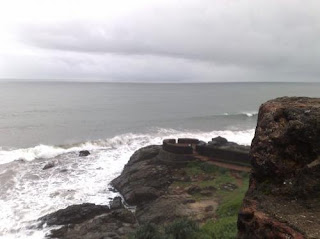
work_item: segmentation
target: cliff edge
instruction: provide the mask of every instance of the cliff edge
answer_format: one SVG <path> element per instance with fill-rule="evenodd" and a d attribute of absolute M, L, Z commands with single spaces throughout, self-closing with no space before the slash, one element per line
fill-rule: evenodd
<path fill-rule="evenodd" d="M 249 188 L 238 216 L 238 238 L 320 238 L 320 99 L 316 98 L 296 97 L 282 97 L 267 102 L 260 106 L 257 126 L 250 153 L 252 166 Z"/>

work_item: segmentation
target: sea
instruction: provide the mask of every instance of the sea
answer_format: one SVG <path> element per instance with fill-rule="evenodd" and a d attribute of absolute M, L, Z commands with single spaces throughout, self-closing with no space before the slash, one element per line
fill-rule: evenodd
<path fill-rule="evenodd" d="M 0 238 L 8 239 L 13 238 L 44 238 L 50 228 L 37 229 L 38 218 L 47 214 L 74 204 L 89 202 L 97 204 L 108 204 L 117 193 L 112 190 L 109 182 L 118 176 L 134 151 L 144 146 L 152 144 L 161 144 L 164 138 L 190 137 L 208 141 L 217 136 L 221 136 L 240 144 L 250 145 L 254 134 L 259 106 L 264 102 L 273 98 L 284 96 L 301 96 L 318 97 L 320 90 L 320 83 L 207 83 L 173 84 L 119 83 L 60 82 L 0 82 Z M 79 150 L 89 150 L 91 154 L 86 157 L 79 157 Z M 42 170 L 47 163 L 55 163 L 53 168 Z"/>

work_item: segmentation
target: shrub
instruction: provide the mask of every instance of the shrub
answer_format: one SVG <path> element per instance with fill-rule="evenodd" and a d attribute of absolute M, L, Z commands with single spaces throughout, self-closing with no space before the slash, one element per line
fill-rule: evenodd
<path fill-rule="evenodd" d="M 153 224 L 147 224 L 138 228 L 135 232 L 135 233 L 129 236 L 129 239 L 163 239 L 163 238 L 157 227 Z"/>
<path fill-rule="evenodd" d="M 200 165 L 201 170 L 205 172 L 206 173 L 217 173 L 217 172 L 221 174 L 224 174 L 230 170 L 220 167 L 219 167 L 215 165 L 205 162 Z"/>
<path fill-rule="evenodd" d="M 217 210 L 217 214 L 220 218 L 223 217 L 228 217 L 237 215 L 239 211 L 242 204 L 243 199 L 244 195 L 241 193 L 237 193 L 239 194 L 231 195 L 232 197 L 225 198 L 224 200 L 219 206 Z"/>
<path fill-rule="evenodd" d="M 188 219 L 179 219 L 174 222 L 166 227 L 165 230 L 166 235 L 173 239 L 197 239 L 196 235 L 199 230 L 199 228 L 196 222 L 193 221 Z"/>

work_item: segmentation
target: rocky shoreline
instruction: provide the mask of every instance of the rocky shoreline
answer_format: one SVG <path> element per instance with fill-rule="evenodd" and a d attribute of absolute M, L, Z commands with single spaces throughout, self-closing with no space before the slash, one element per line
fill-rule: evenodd
<path fill-rule="evenodd" d="M 249 181 L 248 170 L 239 165 L 230 167 L 236 158 L 241 158 L 241 165 L 247 162 L 246 148 L 229 142 L 222 138 L 216 138 L 206 145 L 195 139 L 165 140 L 163 146 L 153 145 L 142 148 L 136 151 L 125 166 L 121 175 L 112 181 L 112 185 L 123 197 L 126 203 L 135 206 L 135 211 L 131 211 L 124 207 L 119 197 L 114 199 L 110 207 L 91 204 L 74 205 L 40 218 L 40 226 L 60 225 L 60 228 L 51 230 L 50 238 L 81 239 L 105 239 L 110 238 L 119 239 L 126 238 L 142 225 L 156 225 L 166 232 L 183 225 L 190 226 L 190 222 L 169 226 L 178 219 L 190 219 L 202 227 L 192 227 L 196 236 L 182 238 L 244 238 L 272 238 L 287 239 L 320 238 L 319 224 L 320 208 L 319 198 L 320 192 L 319 178 L 320 174 L 320 99 L 301 97 L 283 97 L 266 102 L 260 107 L 257 126 L 250 153 L 252 168 Z M 210 156 L 231 156 L 232 160 L 223 161 L 228 165 L 221 164 L 221 160 L 213 161 Z M 142 236 L 130 238 L 138 239 L 146 238 Z M 154 227 L 148 227 L 155 231 Z"/>
<path fill-rule="evenodd" d="M 234 180 L 216 185 L 215 181 L 217 166 L 201 161 L 199 155 L 193 154 L 188 155 L 171 153 L 163 149 L 162 145 L 152 145 L 140 149 L 135 152 L 125 166 L 121 175 L 111 182 L 112 186 L 120 193 L 127 204 L 136 207 L 133 211 L 124 207 L 120 197 L 114 199 L 109 206 L 103 206 L 91 204 L 72 205 L 66 208 L 40 218 L 40 227 L 47 226 L 60 226 L 60 229 L 53 229 L 48 237 L 72 239 L 83 238 L 93 239 L 110 238 L 127 238 L 128 235 L 136 230 L 138 226 L 153 223 L 159 225 L 166 225 L 180 218 L 189 218 L 199 223 L 204 223 L 208 220 L 216 218 L 216 211 L 220 202 L 218 191 L 232 191 L 238 188 L 236 177 L 240 180 L 239 172 L 234 171 Z M 223 143 L 219 143 L 218 147 L 230 145 L 234 148 L 237 145 L 223 139 Z M 205 167 L 215 169 L 211 172 L 206 172 Z M 192 170 L 198 170 L 198 172 L 188 172 Z M 221 141 L 222 138 L 215 139 Z"/>

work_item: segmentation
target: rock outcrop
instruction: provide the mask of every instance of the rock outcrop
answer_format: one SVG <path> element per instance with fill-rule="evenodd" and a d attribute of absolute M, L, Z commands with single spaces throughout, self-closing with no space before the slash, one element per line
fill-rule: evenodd
<path fill-rule="evenodd" d="M 249 188 L 238 218 L 238 239 L 259 238 L 320 238 L 320 118 L 320 99 L 301 97 L 283 97 L 266 102 L 260 107 L 255 135 L 252 142 L 250 155 L 252 164 L 252 171 Z"/>
<path fill-rule="evenodd" d="M 131 157 L 120 176 L 113 180 L 112 184 L 122 195 L 125 200 L 128 204 L 136 206 L 136 218 L 140 224 L 152 223 L 159 224 L 169 223 L 179 218 L 189 217 L 200 221 L 206 218 L 211 218 L 214 214 L 215 210 L 204 210 L 208 207 L 217 208 L 217 202 L 213 200 L 208 200 L 205 202 L 197 203 L 193 200 L 191 195 L 187 193 L 187 189 L 178 189 L 171 184 L 175 181 L 190 181 L 191 179 L 186 176 L 181 163 L 187 162 L 195 160 L 194 156 L 188 155 L 174 154 L 163 150 L 161 146 L 152 145 L 142 148 L 135 152 Z"/>
<path fill-rule="evenodd" d="M 79 152 L 79 156 L 81 157 L 85 157 L 91 154 L 90 153 L 88 150 L 83 150 Z"/>
<path fill-rule="evenodd" d="M 74 205 L 47 215 L 39 219 L 41 222 L 40 226 L 44 226 L 45 222 L 48 226 L 61 226 L 60 228 L 51 230 L 49 237 L 51 238 L 72 239 L 98 239 L 105 238 L 122 239 L 127 238 L 127 235 L 136 229 L 138 225 L 133 213 L 121 205 L 117 205 L 116 209 L 111 209 L 107 206 L 84 203 L 86 204 Z M 119 204 L 119 199 L 115 199 L 116 203 Z"/>
<path fill-rule="evenodd" d="M 43 170 L 49 169 L 54 167 L 55 165 L 55 163 L 54 162 L 50 162 L 46 164 L 43 168 Z"/>
<path fill-rule="evenodd" d="M 61 209 L 53 213 L 47 215 L 39 219 L 40 220 L 50 226 L 51 225 L 57 225 L 76 224 L 81 223 L 92 218 L 101 214 L 109 212 L 110 210 L 108 206 L 97 205 L 89 203 L 83 203 L 85 204 L 73 205 L 68 207 L 64 209 Z"/>
<path fill-rule="evenodd" d="M 147 146 L 149 147 L 142 148 L 135 152 L 131 157 L 127 165 L 125 166 L 121 175 L 112 181 L 112 185 L 118 190 L 119 190 L 127 203 L 133 205 L 138 205 L 155 199 L 164 194 L 167 188 L 171 182 L 171 177 L 170 168 L 163 164 L 161 164 L 157 157 L 161 149 L 161 146 Z"/>

